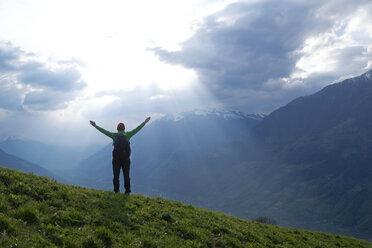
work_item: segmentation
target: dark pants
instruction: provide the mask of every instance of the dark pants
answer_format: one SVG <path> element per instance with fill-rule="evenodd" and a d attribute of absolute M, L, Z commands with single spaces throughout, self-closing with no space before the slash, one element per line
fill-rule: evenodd
<path fill-rule="evenodd" d="M 120 192 L 119 187 L 120 187 L 119 180 L 120 172 L 121 168 L 123 170 L 124 178 L 124 186 L 126 193 L 130 193 L 131 192 L 130 183 L 130 179 L 129 175 L 130 169 L 130 158 L 122 159 L 120 159 L 113 157 L 112 163 L 113 167 L 113 179 L 114 191 L 116 192 Z"/>

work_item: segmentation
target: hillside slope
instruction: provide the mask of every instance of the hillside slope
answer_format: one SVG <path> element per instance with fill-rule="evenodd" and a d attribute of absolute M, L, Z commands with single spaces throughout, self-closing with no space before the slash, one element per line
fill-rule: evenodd
<path fill-rule="evenodd" d="M 0 167 L 0 229 L 2 236 L 0 243 L 1 247 L 136 247 L 323 247 L 372 247 L 370 242 L 342 236 L 316 232 L 312 232 L 274 226 L 247 221 L 183 204 L 158 198 L 149 198 L 137 195 L 127 196 L 110 192 L 93 190 L 60 184 L 46 178 L 23 173 Z"/>

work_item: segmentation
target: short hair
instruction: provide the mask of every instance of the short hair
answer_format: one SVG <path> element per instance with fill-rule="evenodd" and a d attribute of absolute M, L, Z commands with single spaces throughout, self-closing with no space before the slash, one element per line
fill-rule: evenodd
<path fill-rule="evenodd" d="M 124 131 L 125 130 L 125 126 L 123 122 L 122 124 L 121 121 L 117 126 L 117 130 L 120 131 Z"/>

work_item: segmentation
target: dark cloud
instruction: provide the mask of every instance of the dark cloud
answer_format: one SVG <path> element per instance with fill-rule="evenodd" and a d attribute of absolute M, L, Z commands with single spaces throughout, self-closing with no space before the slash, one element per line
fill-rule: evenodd
<path fill-rule="evenodd" d="M 285 2 L 266 2 L 253 5 L 244 3 L 237 3 L 229 5 L 226 9 L 205 19 L 205 23 L 201 26 L 194 36 L 182 44 L 182 50 L 177 52 L 169 52 L 158 47 L 152 50 L 164 61 L 175 64 L 180 64 L 188 68 L 196 70 L 202 82 L 217 90 L 217 94 L 221 89 L 232 88 L 257 89 L 261 87 L 262 83 L 271 78 L 287 77 L 292 70 L 299 56 L 296 52 L 301 46 L 308 33 L 316 29 L 326 28 L 329 23 L 314 23 L 311 6 L 289 2 L 284 3 Z"/>
<path fill-rule="evenodd" d="M 221 11 L 206 18 L 192 37 L 181 44 L 181 51 L 168 51 L 160 47 L 150 48 L 163 62 L 180 65 L 195 70 L 201 82 L 219 99 L 230 105 L 237 105 L 244 102 L 246 109 L 255 109 L 249 104 L 258 105 L 246 98 L 255 99 L 257 103 L 266 101 L 268 106 L 275 102 L 279 102 L 282 104 L 300 94 L 305 94 L 312 91 L 314 87 L 301 88 L 295 89 L 281 87 L 282 92 L 272 92 L 274 88 L 266 87 L 268 81 L 289 78 L 296 67 L 296 63 L 302 55 L 300 51 L 309 37 L 323 33 L 330 30 L 340 18 L 345 18 L 362 4 L 369 1 L 357 1 L 352 3 L 345 1 L 262 1 L 254 4 L 246 3 L 237 3 L 231 4 Z M 364 49 L 356 47 L 343 52 L 338 58 L 340 62 L 339 66 L 344 66 L 347 60 Z M 366 66 L 365 60 L 362 65 Z M 272 93 L 272 97 L 267 95 Z"/>
<path fill-rule="evenodd" d="M 51 68 L 45 63 L 38 61 L 35 55 L 31 53 L 26 53 L 19 48 L 15 47 L 9 42 L 0 42 L 0 108 L 11 110 L 53 110 L 67 107 L 68 101 L 72 100 L 77 96 L 76 92 L 83 89 L 87 85 L 81 78 L 81 74 L 78 70 L 75 62 L 62 61 L 57 63 Z"/>

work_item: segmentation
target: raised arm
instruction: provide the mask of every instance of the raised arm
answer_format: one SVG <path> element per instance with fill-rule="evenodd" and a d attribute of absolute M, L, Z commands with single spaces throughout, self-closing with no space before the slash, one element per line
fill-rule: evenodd
<path fill-rule="evenodd" d="M 132 130 L 128 132 L 127 131 L 128 139 L 129 139 L 142 129 L 145 125 L 147 123 L 150 121 L 151 117 L 147 117 L 144 122 L 139 125 L 139 126 Z"/>
<path fill-rule="evenodd" d="M 90 121 L 90 124 L 94 127 L 99 131 L 109 137 L 113 139 L 115 138 L 115 134 L 108 131 L 102 128 L 97 125 L 96 124 L 94 121 Z"/>

